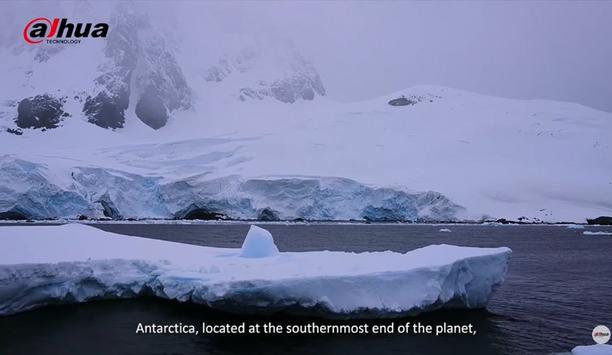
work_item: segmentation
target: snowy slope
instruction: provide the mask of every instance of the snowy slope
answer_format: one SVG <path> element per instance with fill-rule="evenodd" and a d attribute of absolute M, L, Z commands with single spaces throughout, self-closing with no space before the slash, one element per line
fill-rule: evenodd
<path fill-rule="evenodd" d="M 183 124 L 172 122 L 161 130 L 104 130 L 82 121 L 73 120 L 54 130 L 27 130 L 20 136 L 2 132 L 0 143 L 7 160 L 17 158 L 43 165 L 62 180 L 60 184 L 70 184 L 72 168 L 95 168 L 110 169 L 160 181 L 172 189 L 185 182 L 201 191 L 207 186 L 218 191 L 220 178 L 229 182 L 222 189 L 233 195 L 231 181 L 258 179 L 341 177 L 351 179 L 372 187 L 386 187 L 409 194 L 416 194 L 420 191 L 436 191 L 464 209 L 448 204 L 452 211 L 449 215 L 431 214 L 432 219 L 460 218 L 478 219 L 484 216 L 514 219 L 524 216 L 532 220 L 584 222 L 584 218 L 612 214 L 612 169 L 610 139 L 612 135 L 612 115 L 572 104 L 543 101 L 524 101 L 494 98 L 446 88 L 432 87 L 416 87 L 372 101 L 348 104 L 325 100 L 288 104 L 267 100 L 238 103 L 230 96 L 191 115 L 182 115 Z M 413 106 L 395 107 L 387 105 L 387 100 L 403 93 L 433 97 Z M 182 206 L 173 207 L 175 212 L 203 200 L 186 198 Z M 352 215 L 329 215 L 331 219 L 361 219 L 360 212 Z M 136 217 L 163 217 L 169 214 L 150 214 L 143 211 Z M 279 209 L 283 206 L 263 204 L 252 207 Z M 11 179 L 3 168 L 9 188 Z M 286 217 L 300 217 L 285 212 Z M 59 216 L 75 218 L 76 214 Z M 428 217 L 425 212 L 415 217 Z"/>
<path fill-rule="evenodd" d="M 510 100 L 436 86 L 415 87 L 363 102 L 341 103 L 329 100 L 315 66 L 300 54 L 297 45 L 281 39 L 229 34 L 214 25 L 214 19 L 199 20 L 179 5 L 168 9 L 163 20 L 136 4 L 86 3 L 111 22 L 113 29 L 106 40 L 92 40 L 70 47 L 30 47 L 4 39 L 0 51 L 2 83 L 0 87 L 0 213 L 16 211 L 30 218 L 75 218 L 79 215 L 145 218 L 180 218 L 194 208 L 235 218 L 258 218 L 270 209 L 277 218 L 403 220 L 443 220 L 495 218 L 579 222 L 602 215 L 612 215 L 612 114 L 574 104 L 539 100 Z M 201 24 L 207 39 L 183 38 L 190 25 Z M 391 106 L 387 102 L 402 95 L 415 100 L 415 105 Z M 68 14 L 83 11 L 63 2 Z"/>
<path fill-rule="evenodd" d="M 264 230 L 252 226 L 242 250 L 205 247 L 113 234 L 83 225 L 5 227 L 0 229 L 0 315 L 15 313 L 51 304 L 73 303 L 99 299 L 131 298 L 147 295 L 161 298 L 207 305 L 236 312 L 272 312 L 282 310 L 301 313 L 308 312 L 334 317 L 390 317 L 416 313 L 445 307 L 484 308 L 493 289 L 504 281 L 510 250 L 506 248 L 480 248 L 434 245 L 401 254 L 393 252 L 354 253 L 322 251 L 312 252 L 278 252 L 271 236 Z"/>

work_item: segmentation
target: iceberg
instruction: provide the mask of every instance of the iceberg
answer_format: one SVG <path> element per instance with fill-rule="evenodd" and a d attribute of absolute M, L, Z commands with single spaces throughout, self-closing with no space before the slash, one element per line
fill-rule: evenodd
<path fill-rule="evenodd" d="M 612 345 L 604 344 L 595 344 L 597 345 L 581 346 L 577 346 L 573 348 L 571 354 L 574 355 L 612 355 Z"/>
<path fill-rule="evenodd" d="M 612 232 L 598 231 L 585 231 L 584 230 L 583 235 L 604 235 L 609 236 L 607 235 L 612 235 Z"/>
<path fill-rule="evenodd" d="M 449 245 L 432 245 L 405 253 L 387 251 L 358 253 L 322 251 L 304 252 L 279 252 L 270 233 L 259 227 L 252 227 L 241 249 L 207 247 L 115 234 L 78 223 L 59 226 L 8 226 L 0 228 L 0 315 L 8 315 L 49 305 L 150 296 L 181 302 L 190 302 L 232 312 L 247 313 L 267 313 L 280 312 L 317 315 L 333 318 L 364 318 L 405 316 L 446 307 L 484 308 L 492 292 L 504 279 L 511 250 L 505 247 L 493 248 L 462 247 Z"/>
<path fill-rule="evenodd" d="M 257 258 L 268 257 L 277 255 L 279 251 L 273 240 L 271 233 L 264 229 L 255 225 L 251 225 L 248 233 L 241 247 L 241 257 Z"/>

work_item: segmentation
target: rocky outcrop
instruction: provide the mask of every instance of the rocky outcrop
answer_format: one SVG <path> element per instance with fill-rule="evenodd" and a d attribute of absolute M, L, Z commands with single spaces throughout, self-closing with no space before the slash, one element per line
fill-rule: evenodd
<path fill-rule="evenodd" d="M 413 105 L 419 102 L 413 99 L 409 99 L 404 96 L 401 96 L 401 97 L 394 99 L 390 100 L 388 103 L 389 105 L 394 106 L 402 106 Z"/>
<path fill-rule="evenodd" d="M 157 89 L 149 85 L 141 95 L 135 107 L 135 112 L 138 118 L 145 124 L 154 129 L 158 129 L 166 125 L 168 118 L 168 111 Z"/>
<path fill-rule="evenodd" d="M 174 57 L 167 47 L 163 38 L 152 29 L 147 16 L 134 10 L 127 4 L 120 4 L 111 20 L 111 30 L 108 36 L 105 50 L 106 62 L 100 66 L 101 74 L 96 80 L 96 94 L 87 97 L 83 109 L 88 121 L 104 128 L 122 128 L 125 123 L 125 111 L 129 108 L 131 94 L 136 92 L 135 114 L 142 122 L 154 129 L 158 129 L 166 125 L 172 111 L 191 107 L 191 93 L 183 74 Z M 141 31 L 147 31 L 145 36 L 141 35 Z"/>
<path fill-rule="evenodd" d="M 280 220 L 280 216 L 279 212 L 268 207 L 262 209 L 257 212 L 257 220 L 264 221 L 278 221 Z"/>
<path fill-rule="evenodd" d="M 65 117 L 70 115 L 63 110 L 63 104 L 65 99 L 59 99 L 46 94 L 42 95 L 37 95 L 33 97 L 26 98 L 20 101 L 17 107 L 17 116 L 14 120 L 17 126 L 21 128 L 29 128 L 48 129 L 57 128 L 60 123 Z"/>
<path fill-rule="evenodd" d="M 142 63 L 137 72 L 134 82 L 134 89 L 140 92 L 136 106 L 135 113 L 139 119 L 153 129 L 158 129 L 166 125 L 171 113 L 176 110 L 183 110 L 191 107 L 191 91 L 181 70 L 173 55 L 164 44 L 163 38 L 158 37 L 146 46 L 141 48 Z"/>
<path fill-rule="evenodd" d="M 129 89 L 126 87 L 121 87 L 110 94 L 104 91 L 99 93 L 94 97 L 88 96 L 83 107 L 83 112 L 87 117 L 89 122 L 103 128 L 109 128 L 114 129 L 123 127 L 125 123 L 125 111 L 128 107 L 129 103 Z"/>
<path fill-rule="evenodd" d="M 411 106 L 424 101 L 432 102 L 436 99 L 442 98 L 439 96 L 430 94 L 425 96 L 415 95 L 410 95 L 407 97 L 403 95 L 397 98 L 388 101 L 388 104 L 392 106 Z"/>
<path fill-rule="evenodd" d="M 325 89 L 317 71 L 309 61 L 305 60 L 293 45 L 287 42 L 275 42 L 266 44 L 248 45 L 233 54 L 226 54 L 214 65 L 209 67 L 205 76 L 205 81 L 223 84 L 233 80 L 226 80 L 230 77 L 239 76 L 239 85 L 230 89 L 237 91 L 237 98 L 242 101 L 255 99 L 262 100 L 268 98 L 272 98 L 285 103 L 293 103 L 299 100 L 313 100 L 317 95 L 322 97 L 326 94 Z"/>
<path fill-rule="evenodd" d="M 24 220 L 28 220 L 28 219 L 27 215 L 17 209 L 13 209 L 4 212 L 0 212 L 0 220 L 10 220 L 15 221 Z"/>
<path fill-rule="evenodd" d="M 612 225 L 612 217 L 608 216 L 602 216 L 592 219 L 587 219 L 587 223 L 590 225 Z"/>
<path fill-rule="evenodd" d="M 136 67 L 139 55 L 138 50 L 139 43 L 136 35 L 139 28 L 146 24 L 146 17 L 131 12 L 128 6 L 120 6 L 115 13 L 111 20 L 111 31 L 109 32 L 104 53 L 107 59 L 98 69 L 103 73 L 95 81 L 95 94 L 87 97 L 83 107 L 83 111 L 89 122 L 104 128 L 122 128 L 125 123 L 125 111 L 128 107 L 131 90 L 130 85 L 132 73 Z"/>
<path fill-rule="evenodd" d="M 270 84 L 266 84 L 266 82 L 261 82 L 254 88 L 242 88 L 239 92 L 239 98 L 242 102 L 248 99 L 263 99 L 267 97 L 271 97 L 285 103 L 293 103 L 299 100 L 313 100 L 316 95 L 325 96 L 325 90 L 318 76 L 310 77 L 299 74 L 292 77 L 285 78 L 275 81 Z"/>
<path fill-rule="evenodd" d="M 100 197 L 96 202 L 100 203 L 104 217 L 110 218 L 115 220 L 122 219 L 122 216 L 118 210 L 114 203 L 110 197 L 109 193 L 107 192 Z M 81 215 L 79 218 L 83 217 Z"/>
<path fill-rule="evenodd" d="M 175 219 L 198 220 L 219 220 L 226 219 L 226 216 L 224 214 L 213 211 L 205 207 L 202 207 L 197 204 L 192 204 L 182 210 L 178 211 L 175 215 Z"/>

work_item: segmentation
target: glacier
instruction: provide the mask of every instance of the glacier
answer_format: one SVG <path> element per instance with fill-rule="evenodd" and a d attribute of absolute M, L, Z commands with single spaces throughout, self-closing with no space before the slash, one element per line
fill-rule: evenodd
<path fill-rule="evenodd" d="M 91 219 L 108 218 L 116 220 L 127 219 L 228 219 L 251 220 L 343 220 L 390 221 L 452 220 L 463 208 L 436 192 L 409 193 L 400 189 L 370 187 L 350 179 L 322 177 L 271 177 L 247 179 L 237 176 L 209 179 L 199 177 L 168 181 L 161 176 L 147 176 L 114 169 L 80 166 L 57 169 L 47 164 L 35 163 L 12 156 L 0 156 L 0 218 L 11 219 L 76 219 L 80 217 Z"/>
<path fill-rule="evenodd" d="M 80 224 L 69 224 L 60 226 L 0 227 L 0 315 L 8 315 L 49 305 L 86 302 L 92 300 L 122 299 L 149 296 L 181 302 L 190 302 L 232 312 L 257 313 L 285 312 L 300 314 L 314 314 L 331 318 L 393 317 L 404 316 L 446 307 L 479 308 L 485 307 L 492 291 L 503 282 L 511 250 L 505 247 L 493 248 L 460 247 L 449 245 L 432 245 L 402 254 L 390 251 L 357 253 L 324 251 L 302 252 L 278 252 L 270 234 L 259 227 L 253 227 L 249 233 L 255 242 L 246 242 L 242 249 L 205 247 L 115 234 Z M 252 252 L 259 252 L 262 247 L 269 250 L 252 258 Z"/>

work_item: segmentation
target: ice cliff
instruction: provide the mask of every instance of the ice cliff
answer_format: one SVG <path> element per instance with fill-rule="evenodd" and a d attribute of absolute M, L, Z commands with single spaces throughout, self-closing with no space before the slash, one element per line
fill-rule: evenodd
<path fill-rule="evenodd" d="M 349 179 L 318 177 L 279 177 L 248 179 L 234 176 L 212 179 L 194 178 L 169 182 L 159 177 L 144 176 L 113 169 L 86 167 L 74 167 L 57 171 L 46 166 L 9 156 L 0 157 L 0 218 L 13 219 L 47 219 L 108 218 L 112 219 L 143 218 L 186 219 L 331 220 L 395 221 L 450 220 L 463 209 L 437 192 L 411 193 L 396 189 L 370 187 Z"/>

